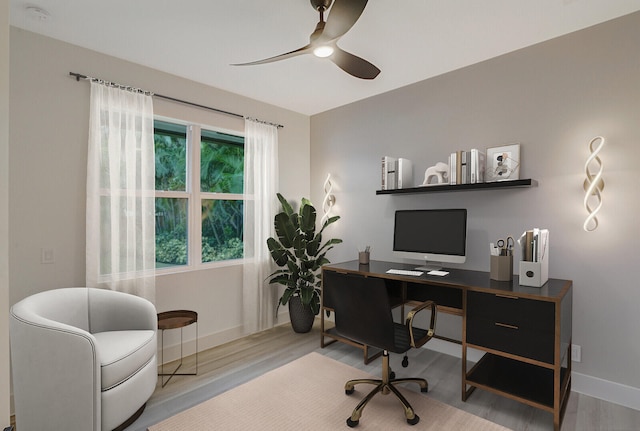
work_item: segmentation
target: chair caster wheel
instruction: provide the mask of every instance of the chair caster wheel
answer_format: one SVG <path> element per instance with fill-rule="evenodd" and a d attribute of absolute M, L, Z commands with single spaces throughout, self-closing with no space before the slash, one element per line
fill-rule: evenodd
<path fill-rule="evenodd" d="M 392 371 L 391 373 L 390 371 L 389 378 L 392 380 L 396 378 L 396 376 L 395 372 Z"/>
<path fill-rule="evenodd" d="M 345 389 L 345 393 L 346 395 L 350 395 L 354 393 L 355 389 L 356 388 L 353 388 L 349 389 Z"/>
<path fill-rule="evenodd" d="M 359 424 L 359 420 L 354 420 L 356 421 L 351 420 L 351 418 L 348 418 L 346 421 L 347 425 L 352 428 L 357 426 Z"/>
<path fill-rule="evenodd" d="M 402 367 L 404 367 L 404 368 L 408 367 L 408 358 L 406 355 L 403 359 L 402 363 Z"/>
<path fill-rule="evenodd" d="M 412 419 L 407 419 L 407 423 L 410 425 L 414 425 L 418 423 L 420 419 L 418 415 L 414 415 L 414 418 Z"/>
<path fill-rule="evenodd" d="M 423 393 L 427 393 L 429 390 L 428 385 L 427 387 L 421 388 L 421 392 Z"/>

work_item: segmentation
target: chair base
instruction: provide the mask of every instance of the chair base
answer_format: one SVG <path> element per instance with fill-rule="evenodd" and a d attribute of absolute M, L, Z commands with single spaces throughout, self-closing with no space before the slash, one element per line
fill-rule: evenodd
<path fill-rule="evenodd" d="M 114 431 L 123 431 L 132 424 L 141 416 L 145 409 L 146 405 L 146 403 L 145 403 L 130 417 L 123 423 L 113 430 Z"/>
<path fill-rule="evenodd" d="M 357 379 L 349 380 L 345 385 L 345 393 L 349 395 L 353 394 L 355 385 L 360 384 L 370 384 L 376 386 L 360 402 L 353 411 L 351 415 L 346 422 L 349 427 L 354 427 L 358 425 L 362 412 L 368 403 L 376 394 L 381 393 L 385 395 L 392 393 L 399 399 L 403 407 L 408 425 L 414 425 L 418 423 L 420 419 L 415 413 L 412 407 L 408 401 L 394 385 L 401 383 L 411 382 L 416 383 L 420 386 L 422 392 L 428 392 L 428 382 L 422 378 L 407 378 L 393 379 L 389 376 L 393 373 L 389 367 L 389 361 L 388 352 L 383 352 L 383 366 L 382 379 Z"/>

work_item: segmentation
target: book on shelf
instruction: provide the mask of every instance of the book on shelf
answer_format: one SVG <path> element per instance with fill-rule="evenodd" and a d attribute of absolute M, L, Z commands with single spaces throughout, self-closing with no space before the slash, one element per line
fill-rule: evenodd
<path fill-rule="evenodd" d="M 400 189 L 405 188 L 409 188 L 413 187 L 413 170 L 412 163 L 410 160 L 403 158 L 398 158 L 396 164 L 396 168 L 397 188 Z"/>
<path fill-rule="evenodd" d="M 383 156 L 381 170 L 382 170 L 381 187 L 382 190 L 391 190 L 397 188 L 397 184 L 396 169 L 397 159 L 393 157 L 387 156 Z"/>
<path fill-rule="evenodd" d="M 457 152 L 454 152 L 450 154 L 449 161 L 449 168 L 450 166 L 449 174 L 450 184 L 453 185 L 457 184 L 457 178 L 458 178 L 457 174 L 458 154 Z"/>
<path fill-rule="evenodd" d="M 484 151 L 480 151 L 477 149 L 470 149 L 470 183 L 474 184 L 477 183 L 483 183 L 485 175 L 484 174 L 485 170 L 486 158 Z"/>
<path fill-rule="evenodd" d="M 473 168 L 472 155 L 472 151 L 464 151 L 463 150 L 452 152 L 449 158 L 450 176 L 450 184 L 455 185 L 472 183 L 472 170 L 475 172 Z"/>

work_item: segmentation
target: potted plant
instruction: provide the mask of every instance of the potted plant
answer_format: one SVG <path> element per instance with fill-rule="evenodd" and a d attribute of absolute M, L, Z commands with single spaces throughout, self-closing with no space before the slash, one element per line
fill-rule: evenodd
<path fill-rule="evenodd" d="M 325 254 L 336 244 L 341 243 L 342 239 L 331 239 L 322 244 L 322 234 L 325 228 L 339 219 L 339 216 L 329 217 L 316 233 L 316 209 L 308 199 L 302 198 L 299 211 L 296 213 L 291 206 L 279 192 L 277 196 L 282 206 L 282 211 L 275 215 L 274 220 L 275 229 L 277 238 L 271 237 L 267 239 L 267 246 L 274 261 L 279 268 L 268 277 L 270 284 L 280 284 L 286 287 L 278 303 L 276 314 L 279 306 L 288 304 L 292 326 L 295 332 L 310 332 L 315 317 L 320 311 L 321 266 L 329 262 Z"/>

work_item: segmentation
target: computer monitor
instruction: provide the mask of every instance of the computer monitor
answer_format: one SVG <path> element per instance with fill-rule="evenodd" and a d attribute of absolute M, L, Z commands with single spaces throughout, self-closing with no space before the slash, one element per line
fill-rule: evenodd
<path fill-rule="evenodd" d="M 416 269 L 425 270 L 441 269 L 443 263 L 465 263 L 466 257 L 467 209 L 429 209 L 427 210 L 399 210 L 395 212 L 393 250 L 396 255 L 404 258 L 425 261 L 425 266 Z"/>

